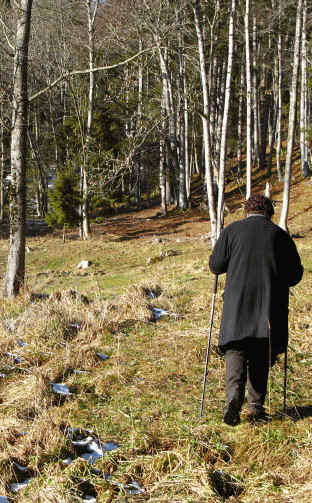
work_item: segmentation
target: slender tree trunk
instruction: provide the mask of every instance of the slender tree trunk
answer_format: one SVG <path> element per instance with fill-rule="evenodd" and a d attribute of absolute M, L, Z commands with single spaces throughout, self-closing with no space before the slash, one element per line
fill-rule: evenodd
<path fill-rule="evenodd" d="M 244 26 L 245 24 L 245 43 L 246 51 L 245 49 L 246 57 L 246 83 L 247 98 L 246 114 L 247 112 L 246 121 L 246 199 L 250 198 L 251 190 L 251 96 L 251 82 L 250 59 L 250 52 L 249 29 L 249 14 L 250 0 L 246 0 L 245 9 Z"/>
<path fill-rule="evenodd" d="M 53 115 L 53 108 L 51 92 L 50 90 L 47 94 L 48 94 L 49 110 L 51 127 L 53 134 L 54 144 L 55 158 L 55 162 L 57 169 L 59 166 L 60 161 L 59 158 L 59 151 L 57 138 L 55 125 Z"/>
<path fill-rule="evenodd" d="M 209 136 L 209 100 L 207 80 L 204 46 L 203 34 L 200 19 L 200 4 L 199 0 L 196 0 L 193 7 L 196 31 L 197 35 L 200 64 L 200 71 L 203 100 L 203 112 L 202 116 L 203 132 L 203 137 L 205 153 L 205 170 L 208 200 L 209 212 L 211 228 L 211 240 L 213 247 L 216 241 L 217 235 L 216 207 L 213 188 L 213 181 L 211 165 L 211 156 Z"/>
<path fill-rule="evenodd" d="M 191 174 L 190 157 L 189 134 L 189 104 L 187 94 L 187 83 L 185 73 L 185 68 L 184 71 L 184 90 L 185 94 L 184 101 L 184 113 L 185 135 L 185 167 L 186 189 L 186 193 L 187 203 L 189 207 L 191 192 Z"/>
<path fill-rule="evenodd" d="M 161 130 L 160 142 L 159 147 L 160 151 L 159 156 L 160 154 L 159 175 L 159 179 L 161 199 L 161 212 L 166 215 L 167 211 L 167 207 L 166 188 L 166 151 L 165 140 L 166 116 L 165 110 L 164 97 L 163 97 L 161 105 L 161 113 L 162 117 Z"/>
<path fill-rule="evenodd" d="M 257 19 L 255 14 L 253 17 L 253 39 L 252 48 L 253 46 L 252 55 L 252 98 L 253 120 L 253 155 L 254 165 L 256 169 L 259 168 L 259 137 L 258 133 L 259 129 L 258 108 L 258 85 L 257 62 Z"/>
<path fill-rule="evenodd" d="M 48 202 L 47 199 L 47 190 L 44 169 L 41 158 L 40 154 L 39 143 L 39 131 L 38 120 L 36 111 L 34 111 L 34 116 L 33 120 L 34 126 L 34 141 L 30 132 L 28 129 L 28 137 L 30 146 L 32 153 L 33 158 L 37 166 L 37 175 L 38 175 L 36 196 L 37 198 L 37 216 L 42 217 L 46 215 Z"/>
<path fill-rule="evenodd" d="M 135 203 L 138 210 L 141 206 L 142 202 L 142 187 L 141 180 L 144 169 L 142 161 L 142 157 L 141 152 L 138 152 L 136 156 L 135 167 L 135 177 L 136 181 L 135 192 Z M 140 59 L 138 69 L 138 97 L 137 120 L 137 125 L 136 130 L 137 134 L 140 134 L 142 127 L 142 122 L 143 106 L 142 102 L 143 98 L 143 66 L 142 61 Z M 139 51 L 142 51 L 143 45 L 142 39 L 140 36 L 139 41 Z"/>
<path fill-rule="evenodd" d="M 215 135 L 217 107 L 217 89 L 218 67 L 218 59 L 214 55 L 212 64 L 210 70 L 209 95 L 210 98 L 209 103 L 210 112 L 209 110 L 209 133 L 210 143 L 211 157 L 215 157 Z M 217 184 L 218 177 L 216 177 L 216 182 Z"/>
<path fill-rule="evenodd" d="M 280 24 L 280 18 L 281 0 L 278 0 L 279 4 L 278 8 L 279 10 L 279 19 L 278 40 L 277 44 L 278 58 L 278 100 L 277 123 L 277 136 L 276 157 L 276 161 L 278 180 L 281 181 L 282 179 L 281 161 L 280 158 L 281 154 L 282 132 L 282 38 Z"/>
<path fill-rule="evenodd" d="M 0 126 L 0 222 L 2 222 L 4 217 L 4 175 L 5 155 L 4 131 L 4 127 L 1 121 Z M 3 116 L 3 105 L 1 102 L 0 109 L 0 113 L 2 119 Z"/>
<path fill-rule="evenodd" d="M 226 72 L 226 61 L 224 58 L 223 65 L 219 64 L 218 79 L 217 96 L 216 101 L 217 105 L 216 109 L 215 130 L 215 156 L 214 158 L 216 165 L 220 166 L 220 152 L 221 144 L 222 126 L 223 118 L 224 102 L 225 94 Z M 218 173 L 218 180 L 219 178 L 219 171 Z"/>
<path fill-rule="evenodd" d="M 242 62 L 241 66 L 240 87 L 239 93 L 238 112 L 237 140 L 237 173 L 239 177 L 241 176 L 242 160 L 242 125 L 243 105 L 244 83 L 244 65 Z"/>
<path fill-rule="evenodd" d="M 232 70 L 233 60 L 234 38 L 234 22 L 236 6 L 236 1 L 232 0 L 231 5 L 231 9 L 229 27 L 228 57 L 227 71 L 225 92 L 224 109 L 223 114 L 222 129 L 220 155 L 218 194 L 218 203 L 217 226 L 217 238 L 219 236 L 223 226 L 224 204 L 224 185 L 225 163 L 227 133 L 229 107 L 231 90 Z"/>
<path fill-rule="evenodd" d="M 89 170 L 90 146 L 92 139 L 93 112 L 94 108 L 94 99 L 95 77 L 94 72 L 90 71 L 89 76 L 88 114 L 87 118 L 86 139 L 84 149 L 84 154 L 82 174 L 82 216 L 81 214 L 82 222 L 82 239 L 87 240 L 90 238 L 91 231 L 90 227 L 88 203 L 89 195 L 89 184 L 88 180 Z M 88 30 L 89 68 L 91 71 L 94 67 L 95 54 L 94 43 L 94 25 L 98 7 L 100 1 L 85 0 L 88 18 Z"/>
<path fill-rule="evenodd" d="M 266 152 L 268 141 L 268 134 L 269 116 L 271 105 L 272 95 L 271 91 L 272 77 L 272 73 L 270 68 L 267 69 L 263 64 L 263 91 L 261 103 L 261 142 L 260 161 L 259 159 L 261 169 L 265 168 L 266 158 Z"/>
<path fill-rule="evenodd" d="M 12 119 L 11 146 L 11 174 L 10 199 L 10 236 L 8 257 L 3 296 L 12 297 L 17 295 L 24 284 L 25 268 L 25 238 L 26 216 L 26 165 L 28 98 L 27 84 L 28 70 L 28 51 L 31 21 L 32 0 L 21 0 L 17 10 L 17 22 L 13 76 Z"/>
<path fill-rule="evenodd" d="M 272 129 L 270 137 L 270 148 L 268 161 L 267 166 L 267 176 L 271 178 L 272 170 L 272 164 L 274 147 L 276 135 L 276 131 L 278 112 L 278 100 L 273 99 L 272 104 Z"/>
<path fill-rule="evenodd" d="M 184 210 L 187 206 L 186 195 L 186 178 L 185 155 L 185 125 L 184 102 L 185 91 L 184 86 L 185 81 L 184 68 L 184 43 L 182 33 L 180 27 L 178 32 L 179 56 L 179 127 L 179 207 Z M 179 13 L 177 17 L 179 22 L 178 25 L 179 27 L 182 25 L 182 20 Z"/>
<path fill-rule="evenodd" d="M 171 164 L 173 169 L 171 171 L 172 178 L 171 182 L 173 183 L 175 189 L 176 176 L 179 170 L 179 166 L 177 150 L 177 145 L 176 124 L 173 100 L 172 97 L 172 89 L 167 62 L 167 47 L 164 52 L 161 46 L 161 42 L 157 34 L 154 37 L 158 49 L 162 79 L 164 102 L 168 120 L 168 130 L 169 130 L 167 146 L 167 151 L 168 155 L 167 160 Z"/>
<path fill-rule="evenodd" d="M 292 157 L 295 132 L 296 106 L 298 77 L 300 50 L 300 44 L 302 20 L 302 8 L 303 2 L 302 0 L 298 0 L 296 19 L 296 26 L 294 50 L 292 80 L 290 92 L 289 117 L 289 121 L 286 158 L 284 183 L 282 211 L 281 212 L 279 224 L 284 230 L 288 230 L 287 225 L 289 206 L 290 187 L 291 175 Z"/>
<path fill-rule="evenodd" d="M 306 25 L 307 9 L 306 0 L 303 0 L 302 32 L 301 53 L 301 86 L 300 109 L 300 138 L 301 160 L 301 165 L 303 174 L 305 175 L 307 169 L 308 159 L 308 153 L 306 136 L 307 134 L 307 52 L 306 29 Z"/>

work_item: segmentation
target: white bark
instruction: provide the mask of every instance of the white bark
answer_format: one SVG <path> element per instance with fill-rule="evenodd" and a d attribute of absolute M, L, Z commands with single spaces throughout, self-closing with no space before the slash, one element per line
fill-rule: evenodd
<path fill-rule="evenodd" d="M 164 137 L 165 133 L 166 119 L 164 100 L 163 97 L 161 107 L 162 121 L 161 134 L 159 147 L 160 149 L 159 174 L 159 180 L 161 199 L 161 212 L 166 215 L 167 211 L 167 207 L 166 188 L 166 150 Z"/>
<path fill-rule="evenodd" d="M 257 19 L 255 14 L 253 17 L 253 26 L 252 49 L 252 99 L 253 121 L 253 155 L 254 165 L 257 169 L 259 166 L 259 133 L 258 135 L 259 127 L 258 104 L 258 87 L 257 83 L 258 79 L 257 74 Z"/>
<path fill-rule="evenodd" d="M 246 89 L 247 93 L 246 102 L 247 100 L 246 107 L 246 199 L 250 198 L 251 190 L 251 82 L 250 59 L 250 52 L 249 29 L 249 14 L 250 0 L 246 0 L 245 9 L 244 25 L 245 29 L 245 43 L 246 65 Z"/>
<path fill-rule="evenodd" d="M 242 154 L 242 121 L 243 103 L 244 81 L 244 65 L 242 62 L 241 67 L 240 86 L 239 95 L 238 112 L 237 141 L 237 162 L 238 166 L 237 173 L 238 171 L 238 176 L 241 176 Z"/>
<path fill-rule="evenodd" d="M 189 103 L 187 95 L 187 83 L 185 74 L 184 70 L 184 90 L 185 94 L 184 101 L 184 112 L 185 134 L 185 167 L 186 189 L 186 195 L 188 203 L 189 204 L 191 192 L 191 168 L 190 157 L 189 148 L 190 150 L 189 143 Z"/>
<path fill-rule="evenodd" d="M 82 239 L 87 240 L 90 238 L 90 227 L 88 205 L 88 193 L 89 189 L 88 178 L 88 165 L 90 145 L 92 139 L 91 136 L 91 131 L 93 123 L 94 101 L 94 95 L 95 77 L 93 72 L 95 55 L 94 50 L 94 25 L 98 7 L 100 1 L 85 0 L 85 4 L 87 9 L 88 23 L 88 29 L 89 71 L 90 69 L 89 78 L 88 109 L 86 135 L 86 139 L 84 147 L 84 156 L 83 169 L 81 170 L 82 178 L 82 202 L 81 209 L 82 227 L 81 229 Z"/>
<path fill-rule="evenodd" d="M 139 136 L 142 128 L 142 122 L 143 106 L 142 102 L 143 98 L 143 66 L 142 61 L 140 59 L 138 69 L 138 100 L 137 115 L 136 134 Z M 135 164 L 135 179 L 136 183 L 135 188 L 135 203 L 138 209 L 141 207 L 141 180 L 143 172 L 142 157 L 140 152 L 138 152 L 136 157 L 137 157 Z M 142 51 L 143 44 L 140 36 L 139 41 L 139 50 Z"/>
<path fill-rule="evenodd" d="M 288 230 L 287 225 L 289 206 L 290 187 L 291 177 L 292 156 L 295 132 L 296 104 L 297 94 L 298 74 L 299 66 L 300 46 L 302 19 L 302 10 L 303 0 L 298 0 L 296 19 L 296 27 L 294 48 L 292 80 L 290 92 L 289 117 L 288 122 L 289 124 L 288 129 L 287 150 L 286 154 L 285 175 L 284 179 L 283 202 L 279 224 L 284 230 Z"/>
<path fill-rule="evenodd" d="M 184 68 L 184 43 L 182 33 L 180 27 L 178 30 L 179 56 L 179 207 L 182 209 L 186 209 L 187 205 L 186 198 L 186 179 L 185 156 L 185 125 L 184 102 L 185 91 L 184 86 L 185 81 Z M 181 19 L 179 19 L 180 23 L 178 24 L 179 28 L 181 24 Z M 180 15 L 177 16 L 180 18 Z"/>
<path fill-rule="evenodd" d="M 164 103 L 168 121 L 169 139 L 168 137 L 167 151 L 169 155 L 169 159 L 172 165 L 173 169 L 173 180 L 178 172 L 179 164 L 178 166 L 177 145 L 177 141 L 176 126 L 174 106 L 173 102 L 172 93 L 172 88 L 167 62 L 167 56 L 168 48 L 166 47 L 164 51 L 161 45 L 161 41 L 158 34 L 153 34 L 158 48 L 158 50 L 162 80 Z"/>
<path fill-rule="evenodd" d="M 214 138 L 215 150 L 215 156 L 214 160 L 219 166 L 220 162 L 220 151 L 221 145 L 222 125 L 223 121 L 224 99 L 225 95 L 226 75 L 226 60 L 224 59 L 222 65 L 219 65 L 218 72 L 218 76 L 216 101 L 216 105 L 215 132 Z M 218 173 L 218 179 L 219 177 L 219 171 Z"/>
<path fill-rule="evenodd" d="M 283 180 L 282 179 L 281 161 L 280 160 L 281 153 L 282 131 L 282 36 L 280 28 L 280 18 L 281 0 L 278 0 L 279 4 L 278 9 L 279 7 L 279 27 L 277 47 L 278 55 L 277 54 L 278 60 L 278 99 L 277 122 L 277 136 L 276 155 L 276 159 L 277 173 L 279 181 Z"/>
<path fill-rule="evenodd" d="M 4 290 L 3 295 L 6 297 L 12 297 L 17 295 L 24 283 L 25 267 L 25 242 L 26 208 L 26 155 L 27 133 L 28 97 L 27 88 L 28 66 L 28 51 L 31 22 L 31 18 L 32 0 L 21 0 L 17 13 L 17 22 L 13 77 L 12 120 L 11 145 L 11 173 L 10 202 L 10 238 L 7 267 L 4 285 Z"/>
<path fill-rule="evenodd" d="M 301 53 L 301 82 L 300 115 L 300 140 L 301 160 L 302 172 L 304 173 L 305 166 L 308 161 L 308 152 L 306 134 L 307 136 L 307 68 L 307 50 L 306 27 L 306 23 L 307 9 L 306 0 L 303 0 L 302 32 Z"/>
<path fill-rule="evenodd" d="M 207 188 L 209 212 L 211 228 L 211 237 L 212 247 L 215 244 L 217 236 L 216 208 L 215 204 L 213 188 L 213 181 L 211 165 L 211 157 L 209 137 L 209 99 L 207 78 L 204 45 L 203 34 L 200 19 L 200 13 L 199 0 L 196 0 L 193 8 L 196 31 L 197 35 L 200 66 L 200 71 L 203 100 L 203 112 L 202 116 L 204 148 L 205 154 L 205 172 Z"/>
<path fill-rule="evenodd" d="M 228 57 L 225 93 L 221 140 L 219 174 L 218 195 L 217 233 L 217 237 L 219 237 L 223 225 L 224 203 L 224 178 L 225 166 L 226 144 L 227 135 L 228 115 L 231 91 L 232 69 L 233 59 L 234 37 L 234 21 L 236 6 L 236 1 L 232 0 L 231 5 L 231 9 L 229 27 Z"/>

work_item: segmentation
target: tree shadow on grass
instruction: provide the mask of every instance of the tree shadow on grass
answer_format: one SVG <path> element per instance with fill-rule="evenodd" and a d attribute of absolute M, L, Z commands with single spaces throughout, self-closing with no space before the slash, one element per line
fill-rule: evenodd
<path fill-rule="evenodd" d="M 304 419 L 308 417 L 312 417 L 312 403 L 311 405 L 295 406 L 291 408 L 286 409 L 286 414 L 282 413 L 280 414 L 282 415 L 290 418 L 295 422 Z"/>

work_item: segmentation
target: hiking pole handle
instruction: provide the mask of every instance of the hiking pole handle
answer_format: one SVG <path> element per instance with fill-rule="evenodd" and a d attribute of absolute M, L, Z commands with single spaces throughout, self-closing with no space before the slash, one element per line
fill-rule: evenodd
<path fill-rule="evenodd" d="M 203 381 L 202 393 L 201 402 L 200 413 L 200 417 L 201 419 L 203 413 L 205 393 L 208 369 L 209 360 L 211 343 L 211 339 L 213 322 L 215 306 L 215 300 L 217 291 L 218 279 L 218 275 L 215 275 L 213 291 L 211 307 L 210 318 L 208 337 L 208 340 L 206 352 L 205 367 Z"/>

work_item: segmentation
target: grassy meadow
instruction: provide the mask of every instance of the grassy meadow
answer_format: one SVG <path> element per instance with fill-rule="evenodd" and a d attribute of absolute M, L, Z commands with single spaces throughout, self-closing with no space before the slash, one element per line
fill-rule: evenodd
<path fill-rule="evenodd" d="M 290 334 L 287 414 L 283 416 L 283 359 L 272 369 L 266 406 L 274 418 L 268 425 L 249 425 L 243 412 L 241 424 L 233 428 L 222 423 L 224 403 L 224 360 L 215 351 L 222 304 L 223 276 L 219 281 L 210 361 L 203 418 L 199 419 L 201 393 L 213 281 L 208 265 L 211 249 L 207 214 L 194 209 L 181 213 L 174 211 L 164 218 L 156 218 L 157 208 L 117 216 L 93 227 L 93 238 L 81 243 L 76 232 L 69 232 L 65 245 L 59 232 L 28 238 L 26 287 L 24 293 L 14 301 L 0 300 L 0 494 L 8 501 L 66 503 L 93 501 L 102 503 L 136 501 L 188 503 L 216 503 L 220 501 L 248 503 L 310 503 L 312 496 L 311 463 L 312 441 L 312 350 L 312 184 L 297 174 L 291 191 L 289 229 L 294 236 L 305 270 L 303 281 L 292 289 L 289 320 Z M 73 438 L 80 440 L 89 435 L 103 442 L 112 442 L 117 448 L 109 451 L 92 464 L 80 457 L 82 449 L 73 443 Z M 241 193 L 229 185 L 227 201 L 230 211 L 225 223 L 242 218 Z M 275 180 L 272 198 L 276 200 L 276 223 L 281 206 L 281 185 Z M 1 277 L 4 276 L 8 242 L 3 238 L 0 242 Z M 65 384 L 71 394 L 61 395 L 53 391 L 53 383 Z M 165 309 L 169 315 L 156 319 L 152 307 Z M 11 483 L 20 483 L 29 478 L 29 483 L 15 493 Z M 76 269 L 81 260 L 90 260 L 88 269 Z M 264 180 L 259 182 L 256 190 L 263 190 Z"/>

